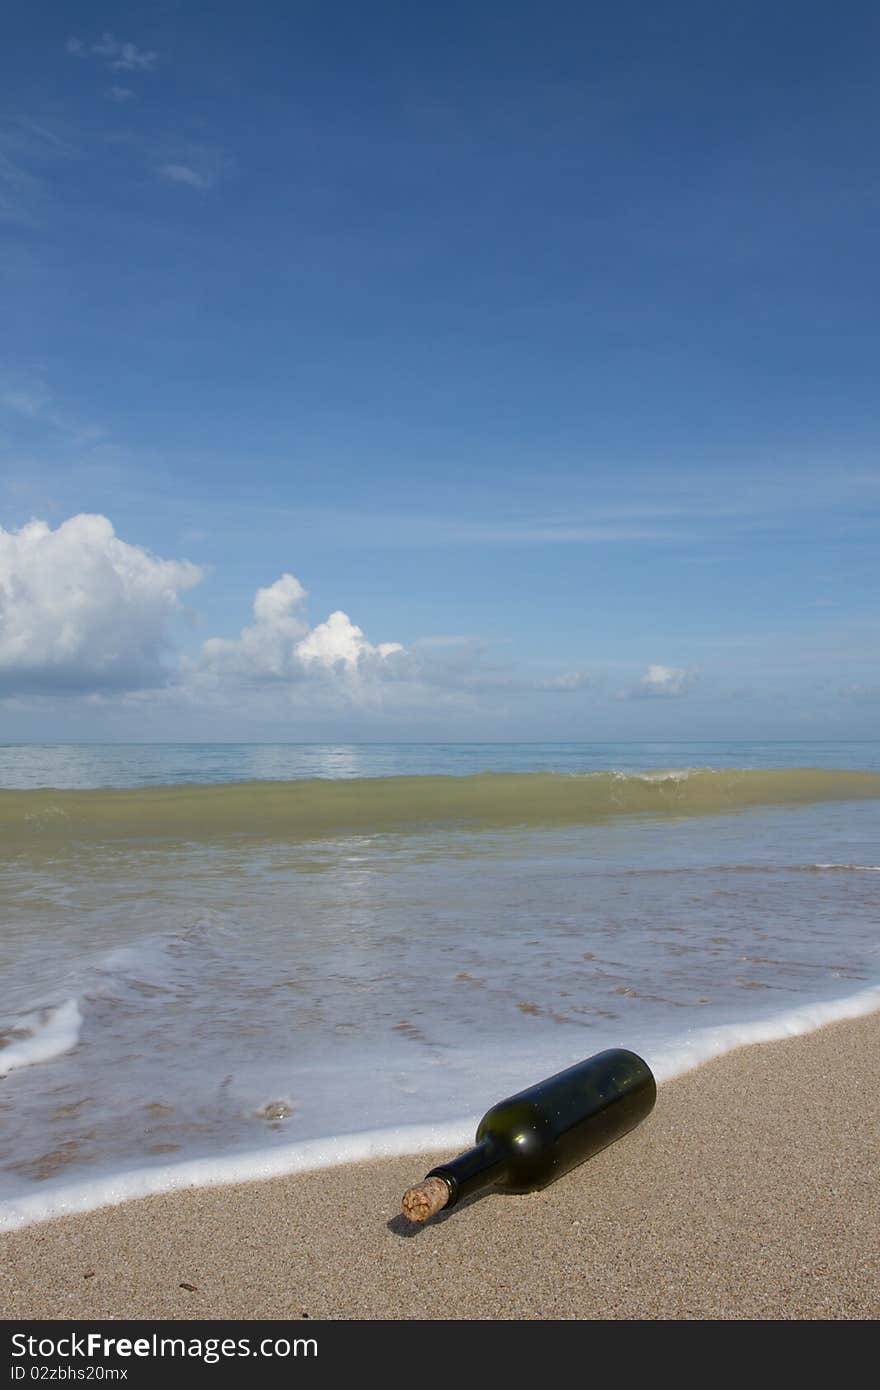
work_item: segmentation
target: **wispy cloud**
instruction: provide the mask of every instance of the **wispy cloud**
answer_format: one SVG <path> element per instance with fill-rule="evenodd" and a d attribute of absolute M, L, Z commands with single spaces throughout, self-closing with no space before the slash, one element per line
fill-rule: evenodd
<path fill-rule="evenodd" d="M 31 419 L 37 418 L 43 411 L 49 399 L 48 390 L 42 382 L 23 387 L 4 387 L 0 384 L 0 408 Z"/>
<path fill-rule="evenodd" d="M 693 673 L 683 668 L 674 668 L 659 664 L 651 664 L 635 686 L 629 690 L 621 692 L 619 698 L 626 699 L 676 698 L 686 695 L 693 686 L 695 678 Z"/>
<path fill-rule="evenodd" d="M 52 438 L 69 448 L 79 448 L 95 444 L 107 438 L 106 430 L 102 427 L 85 421 L 62 403 L 57 402 L 43 374 L 38 371 L 0 378 L 0 411 L 19 420 L 25 428 L 41 427 L 46 438 Z"/>
<path fill-rule="evenodd" d="M 871 701 L 880 699 L 880 684 L 871 685 L 862 683 L 853 683 L 842 688 L 839 693 L 846 698 Z"/>
<path fill-rule="evenodd" d="M 117 40 L 111 33 L 104 33 L 99 41 L 88 43 L 77 37 L 72 37 L 67 40 L 65 47 L 70 56 L 82 59 L 93 57 L 101 60 L 104 65 L 115 71 L 149 72 L 153 70 L 160 56 L 157 51 L 140 49 L 133 43 Z"/>
<path fill-rule="evenodd" d="M 189 186 L 200 191 L 205 191 L 211 188 L 216 181 L 216 174 L 209 172 L 200 172 L 186 165 L 176 164 L 171 163 L 160 166 L 157 171 L 161 177 L 172 182 Z"/>
<path fill-rule="evenodd" d="M 548 678 L 539 683 L 539 688 L 546 691 L 561 693 L 570 693 L 586 688 L 592 683 L 590 675 L 583 671 L 570 671 Z"/>
<path fill-rule="evenodd" d="M 65 46 L 68 55 L 75 59 L 90 60 L 101 68 L 122 74 L 144 75 L 154 71 L 160 56 L 156 50 L 141 49 L 131 42 L 118 40 L 111 33 L 104 33 L 99 41 L 87 42 L 77 37 L 68 38 Z M 133 89 L 120 83 L 114 83 L 104 91 L 105 97 L 114 104 L 123 105 L 131 101 L 136 94 Z"/>
<path fill-rule="evenodd" d="M 40 224 L 46 196 L 44 181 L 35 170 L 56 160 L 70 158 L 76 153 L 67 142 L 51 130 L 24 117 L 4 120 L 0 129 L 0 222 L 29 229 Z"/>
<path fill-rule="evenodd" d="M 618 496 L 607 482 L 602 492 L 594 487 L 588 497 L 576 479 L 550 476 L 529 513 L 512 514 L 478 494 L 468 498 L 459 515 L 443 514 L 443 503 L 416 512 L 359 510 L 344 506 L 271 508 L 272 519 L 283 516 L 315 533 L 331 535 L 335 544 L 363 545 L 366 537 L 373 543 L 394 546 L 552 546 L 619 545 L 656 542 L 683 545 L 682 562 L 716 563 L 720 541 L 737 542 L 761 532 L 782 532 L 813 525 L 826 529 L 835 515 L 841 526 L 856 509 L 863 528 L 876 528 L 876 508 L 880 492 L 880 473 L 828 468 L 822 476 L 808 469 L 750 488 L 748 501 L 741 498 L 736 480 L 741 474 L 731 469 L 732 483 L 727 477 L 691 479 L 688 474 L 668 475 L 662 497 L 652 480 L 621 485 Z M 235 505 L 268 516 L 269 509 L 244 501 Z M 694 555 L 692 550 L 706 545 L 711 538 L 712 552 Z"/>
<path fill-rule="evenodd" d="M 39 182 L 25 171 L 16 167 L 0 153 L 0 223 L 22 227 L 32 227 L 36 221 L 33 206 L 41 191 Z"/>
<path fill-rule="evenodd" d="M 326 533 L 336 544 L 348 542 L 363 545 L 366 533 L 372 543 L 395 546 L 450 545 L 573 545 L 680 539 L 682 532 L 673 526 L 657 525 L 650 520 L 615 520 L 612 513 L 604 520 L 601 511 L 578 517 L 573 506 L 567 518 L 537 513 L 529 519 L 511 518 L 432 516 L 421 513 L 380 513 L 331 508 L 272 508 L 271 517 L 287 516 L 315 533 Z M 251 512 L 260 512 L 262 507 L 244 505 Z"/>

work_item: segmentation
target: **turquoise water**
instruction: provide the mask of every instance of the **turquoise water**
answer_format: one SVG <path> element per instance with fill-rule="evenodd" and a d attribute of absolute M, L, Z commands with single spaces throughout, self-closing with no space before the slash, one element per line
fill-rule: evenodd
<path fill-rule="evenodd" d="M 143 786 L 236 781 L 428 775 L 466 775 L 489 771 L 636 771 L 661 768 L 710 767 L 766 768 L 801 767 L 880 770 L 880 742 L 788 742 L 504 743 L 411 744 L 407 743 L 333 744 L 0 744 L 0 788 Z"/>

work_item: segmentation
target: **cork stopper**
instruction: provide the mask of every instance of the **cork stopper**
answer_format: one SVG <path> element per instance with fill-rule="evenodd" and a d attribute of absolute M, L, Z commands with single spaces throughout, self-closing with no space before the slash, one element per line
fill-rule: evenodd
<path fill-rule="evenodd" d="M 429 1177 L 422 1183 L 407 1190 L 402 1199 L 402 1209 L 405 1216 L 412 1222 L 425 1222 L 442 1209 L 448 1202 L 450 1194 L 449 1185 L 440 1177 Z"/>

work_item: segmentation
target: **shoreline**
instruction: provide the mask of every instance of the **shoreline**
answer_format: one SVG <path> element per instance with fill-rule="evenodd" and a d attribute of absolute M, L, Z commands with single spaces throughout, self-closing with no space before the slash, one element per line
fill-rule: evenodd
<path fill-rule="evenodd" d="M 61 1185 L 35 1183 L 30 1193 L 0 1201 L 0 1235 L 36 1224 L 178 1191 L 226 1187 L 420 1154 L 456 1153 L 469 1146 L 480 1115 L 476 1112 L 468 1118 L 446 1119 L 299 1140 L 273 1149 L 253 1149 L 226 1155 L 206 1155 L 177 1161 L 167 1166 L 134 1167 Z M 873 985 L 841 998 L 804 1004 L 764 1019 L 704 1027 L 656 1052 L 643 1050 L 659 1086 L 732 1051 L 746 1047 L 809 1034 L 825 1026 L 880 1011 L 880 985 Z M 559 1069 L 554 1058 L 538 1069 L 546 1076 Z"/>
<path fill-rule="evenodd" d="M 802 1035 L 738 1048 L 662 1084 L 654 1112 L 642 1126 L 559 1182 L 527 1197 L 494 1193 L 460 1206 L 422 1227 L 411 1227 L 398 1212 L 401 1192 L 448 1152 L 376 1160 L 222 1187 L 188 1188 L 0 1233 L 0 1309 L 4 1318 L 314 1319 L 875 1318 L 880 1314 L 880 1197 L 877 1190 L 876 1136 L 880 1129 L 880 1100 L 873 1085 L 880 1039 L 880 1011 Z"/>

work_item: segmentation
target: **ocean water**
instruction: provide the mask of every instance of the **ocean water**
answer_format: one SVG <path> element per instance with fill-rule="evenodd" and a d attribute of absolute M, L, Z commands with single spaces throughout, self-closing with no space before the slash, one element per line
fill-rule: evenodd
<path fill-rule="evenodd" d="M 0 1229 L 157 1190 L 272 1174 L 373 1155 L 466 1145 L 479 1115 L 495 1100 L 604 1047 L 620 1044 L 642 1052 L 662 1080 L 742 1042 L 778 1037 L 880 1006 L 880 743 L 606 745 L 172 745 L 0 747 Z"/>

